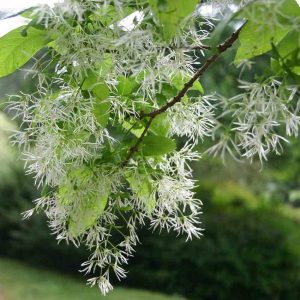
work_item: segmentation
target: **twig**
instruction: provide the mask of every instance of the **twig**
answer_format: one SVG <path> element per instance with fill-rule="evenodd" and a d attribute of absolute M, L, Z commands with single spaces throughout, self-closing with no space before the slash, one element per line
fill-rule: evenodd
<path fill-rule="evenodd" d="M 202 46 L 188 47 L 181 47 L 177 49 L 183 49 L 188 51 L 189 50 L 194 51 L 192 50 L 196 51 L 207 50 L 212 50 L 212 47 L 207 45 L 200 45 Z"/>
<path fill-rule="evenodd" d="M 161 107 L 149 113 L 140 113 L 139 119 L 146 117 L 150 118 L 147 123 L 145 128 L 142 134 L 138 139 L 134 146 L 131 147 L 125 160 L 122 164 L 123 167 L 126 166 L 130 159 L 133 157 L 134 153 L 138 151 L 139 147 L 143 140 L 152 123 L 153 119 L 157 116 L 163 113 L 168 109 L 173 106 L 177 103 L 181 101 L 184 96 L 193 85 L 220 56 L 224 52 L 232 46 L 234 42 L 238 39 L 239 34 L 244 25 L 243 25 L 235 32 L 221 44 L 217 48 L 217 53 L 216 53 L 209 57 L 205 64 L 197 71 L 194 75 L 184 86 L 174 98 Z"/>
<path fill-rule="evenodd" d="M 169 108 L 173 106 L 177 103 L 180 102 L 187 92 L 199 78 L 199 77 L 203 75 L 206 71 L 220 56 L 220 55 L 233 45 L 234 42 L 236 41 L 243 26 L 242 26 L 228 38 L 221 44 L 217 47 L 218 52 L 210 57 L 208 59 L 206 62 L 194 75 L 184 86 L 174 98 L 170 101 L 160 108 L 149 113 L 144 113 L 140 114 L 140 118 L 147 117 L 154 117 L 164 112 Z"/>
<path fill-rule="evenodd" d="M 144 130 L 141 135 L 138 139 L 134 146 L 132 146 L 129 150 L 128 154 L 125 160 L 122 164 L 123 168 L 126 165 L 134 154 L 134 153 L 138 151 L 139 147 L 139 146 L 142 142 L 147 132 L 151 125 L 153 120 L 156 117 L 150 117 L 144 129 Z"/>

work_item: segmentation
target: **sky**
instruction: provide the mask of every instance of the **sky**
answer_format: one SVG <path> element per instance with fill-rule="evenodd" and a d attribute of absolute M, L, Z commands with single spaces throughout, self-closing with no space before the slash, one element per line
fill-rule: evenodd
<path fill-rule="evenodd" d="M 10 15 L 16 13 L 21 10 L 40 4 L 47 4 L 51 6 L 56 2 L 60 2 L 63 0 L 5 0 L 0 0 L 0 12 L 4 12 Z M 0 37 L 4 35 L 15 28 L 27 24 L 29 20 L 24 18 L 20 16 L 0 20 Z M 119 24 L 123 29 L 127 30 L 131 30 L 134 26 L 134 19 L 136 18 L 138 21 L 142 19 L 142 14 L 138 12 L 135 12 L 121 21 Z"/>
<path fill-rule="evenodd" d="M 0 0 L 0 11 L 14 14 L 21 10 L 40 4 L 45 4 L 52 5 L 56 2 L 59 2 L 59 0 Z M 18 27 L 27 23 L 26 19 L 20 16 L 16 16 L 16 17 L 0 20 L 0 36 L 2 36 L 13 29 Z"/>

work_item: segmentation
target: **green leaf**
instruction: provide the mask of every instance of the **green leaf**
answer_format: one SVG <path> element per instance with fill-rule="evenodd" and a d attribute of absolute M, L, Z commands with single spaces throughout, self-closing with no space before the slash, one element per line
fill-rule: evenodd
<path fill-rule="evenodd" d="M 296 0 L 286 0 L 282 2 L 280 9 L 280 15 L 281 19 L 284 19 L 290 22 L 294 20 L 290 18 L 298 18 L 300 15 L 300 4 L 298 4 Z"/>
<path fill-rule="evenodd" d="M 295 73 L 295 74 L 300 76 L 300 66 L 297 66 L 292 68 L 292 72 Z"/>
<path fill-rule="evenodd" d="M 204 94 L 204 90 L 200 82 L 197 80 L 197 82 L 196 80 L 190 90 L 194 90 L 199 91 L 202 95 Z"/>
<path fill-rule="evenodd" d="M 90 71 L 83 84 L 82 87 L 83 90 L 87 90 L 92 91 L 98 101 L 94 104 L 93 111 L 93 113 L 97 121 L 101 126 L 105 128 L 107 125 L 109 120 L 110 112 L 111 105 L 109 101 L 105 101 L 109 96 L 110 95 L 110 91 L 106 83 L 104 82 L 99 82 L 99 80 L 96 75 L 95 72 Z"/>
<path fill-rule="evenodd" d="M 181 90 L 184 88 L 184 84 L 188 82 L 192 77 L 193 76 L 188 76 L 184 74 L 180 73 L 177 73 L 172 79 L 172 84 L 178 89 L 176 90 Z M 190 90 L 194 90 L 199 92 L 202 94 L 204 94 L 204 90 L 200 82 L 201 81 L 196 80 Z"/>
<path fill-rule="evenodd" d="M 138 126 L 133 126 L 133 125 L 126 121 L 123 121 L 122 126 L 124 129 L 128 130 L 134 135 L 139 138 L 142 134 L 145 128 L 144 126 L 139 126 L 139 128 L 136 127 Z"/>
<path fill-rule="evenodd" d="M 19 13 L 18 14 L 23 17 L 29 19 L 31 19 L 33 14 L 34 8 L 35 7 L 29 7 L 31 8 L 27 8 L 23 10 Z"/>
<path fill-rule="evenodd" d="M 118 83 L 117 87 L 118 95 L 120 95 L 124 96 L 132 94 L 138 86 L 138 83 L 134 80 L 136 79 L 128 77 L 122 76 L 121 75 L 118 79 Z"/>
<path fill-rule="evenodd" d="M 129 206 L 126 206 L 118 207 L 119 210 L 123 212 L 128 212 L 133 210 L 133 207 L 132 207 L 128 205 Z"/>
<path fill-rule="evenodd" d="M 156 135 L 162 136 L 166 136 L 167 135 L 170 128 L 170 123 L 166 115 L 164 114 L 160 114 L 162 115 L 158 115 L 153 121 L 150 127 L 150 130 Z"/>
<path fill-rule="evenodd" d="M 91 71 L 90 71 L 83 84 L 82 87 L 83 90 L 88 90 L 92 91 L 96 98 L 100 100 L 104 100 L 108 98 L 110 94 L 110 91 L 106 83 L 104 82 L 100 82 L 95 73 Z"/>
<path fill-rule="evenodd" d="M 102 59 L 96 66 L 98 71 L 98 75 L 101 77 L 102 75 L 102 77 L 109 73 L 110 73 L 113 68 L 113 57 L 111 53 L 105 53 L 102 55 Z"/>
<path fill-rule="evenodd" d="M 282 72 L 282 67 L 278 61 L 279 60 L 277 60 L 273 58 L 271 58 L 271 67 L 272 71 L 276 74 L 278 74 Z"/>
<path fill-rule="evenodd" d="M 196 6 L 200 1 L 198 0 L 149 0 L 149 3 L 154 13 L 157 17 L 159 21 L 162 26 L 164 39 L 168 41 L 174 37 L 183 19 L 190 15 L 195 10 Z"/>
<path fill-rule="evenodd" d="M 100 216 L 104 211 L 108 200 L 109 192 L 103 191 L 101 196 L 92 195 L 94 196 L 92 198 L 89 194 L 89 197 L 82 198 L 79 204 L 75 206 L 70 215 L 68 226 L 68 230 L 71 236 L 75 238 L 76 237 L 83 233 L 88 229 L 95 224 Z"/>
<path fill-rule="evenodd" d="M 163 83 L 162 86 L 161 94 L 164 96 L 165 96 L 165 98 L 164 100 L 166 101 L 174 97 L 178 94 L 178 89 L 174 86 L 176 85 L 171 85 L 167 83 Z"/>
<path fill-rule="evenodd" d="M 103 83 L 97 83 L 97 84 L 92 90 L 96 98 L 100 100 L 104 100 L 108 98 L 110 94 L 110 91 L 107 85 L 108 84 L 101 82 Z"/>
<path fill-rule="evenodd" d="M 89 18 L 91 21 L 96 22 L 100 19 L 102 24 L 105 26 L 108 26 L 112 24 L 115 19 L 117 15 L 115 7 L 112 5 L 102 5 L 98 7 L 94 14 L 92 14 Z"/>
<path fill-rule="evenodd" d="M 62 133 L 65 139 L 66 138 L 68 140 L 75 140 L 84 142 L 85 141 L 89 140 L 91 133 L 87 131 L 83 130 L 76 130 L 76 128 L 73 124 L 67 123 L 61 122 L 63 123 L 57 124 L 59 125 L 61 129 L 63 129 Z"/>
<path fill-rule="evenodd" d="M 101 126 L 105 128 L 107 125 L 109 120 L 111 104 L 107 101 L 103 101 L 95 103 L 93 109 L 93 113 L 97 121 Z"/>
<path fill-rule="evenodd" d="M 153 212 L 154 208 L 155 210 L 156 203 L 155 194 L 154 196 L 152 182 L 148 174 L 139 174 L 138 176 L 134 176 L 132 175 L 126 176 L 126 179 L 130 185 L 130 186 L 132 190 L 143 204 L 144 204 L 145 210 L 149 213 Z"/>
<path fill-rule="evenodd" d="M 241 45 L 238 50 L 235 60 L 235 64 L 244 59 L 248 59 L 265 53 L 272 49 L 272 44 L 277 46 L 280 42 L 294 26 L 295 22 L 294 18 L 300 17 L 300 7 L 295 0 L 282 0 L 276 10 L 270 12 L 273 8 L 272 3 L 265 1 L 253 1 L 243 12 L 241 16 L 243 16 L 248 19 L 247 23 L 241 31 L 239 38 Z M 282 43 L 283 45 L 281 51 L 288 53 L 292 44 L 298 44 L 297 39 L 299 40 L 297 36 L 291 39 L 292 43 L 289 43 L 288 48 L 284 50 L 286 41 Z M 277 18 L 277 22 L 275 26 L 271 26 L 273 18 Z"/>
<path fill-rule="evenodd" d="M 143 142 L 142 149 L 144 155 L 147 156 L 160 156 L 168 153 L 176 149 L 176 143 L 172 140 L 168 138 L 163 136 L 153 135 L 148 135 L 144 138 Z"/>
<path fill-rule="evenodd" d="M 27 26 L 23 26 L 12 31 L 0 38 L 0 77 L 6 76 L 14 72 L 14 71 L 22 66 L 50 41 L 47 37 L 45 31 L 39 30 L 31 27 L 27 31 L 27 36 L 22 36 L 21 33 Z"/>
<path fill-rule="evenodd" d="M 254 21 L 248 21 L 241 31 L 239 36 L 240 46 L 238 49 L 235 59 L 235 64 L 244 59 L 248 59 L 264 54 L 272 49 L 272 43 L 276 44 L 289 32 L 289 27 L 282 27 L 280 26 L 271 30 L 269 24 L 259 24 Z"/>
<path fill-rule="evenodd" d="M 58 54 L 62 55 L 66 55 L 68 53 L 68 49 L 66 48 L 61 48 L 59 44 L 56 40 L 51 41 L 49 44 L 48 42 L 48 46 L 55 50 Z"/>
<path fill-rule="evenodd" d="M 300 32 L 295 30 L 292 30 L 283 38 L 277 46 L 277 50 L 281 58 L 285 58 L 292 54 L 295 50 L 300 48 Z"/>
<path fill-rule="evenodd" d="M 106 186 L 101 190 L 101 194 L 99 195 L 98 189 L 94 189 L 89 188 L 91 184 L 94 180 L 97 180 L 92 169 L 86 166 L 72 168 L 68 173 L 65 181 L 59 188 L 57 195 L 58 200 L 60 205 L 73 205 L 69 215 L 68 226 L 68 230 L 71 236 L 75 238 L 86 231 L 89 228 L 95 224 L 105 209 L 110 192 L 110 187 Z"/>
<path fill-rule="evenodd" d="M 273 58 L 271 58 L 271 67 L 272 71 L 278 75 L 282 74 L 287 73 L 291 75 L 293 73 L 297 75 L 297 67 L 299 66 L 299 62 L 300 56 L 299 58 L 300 43 L 299 45 L 300 37 L 300 33 L 294 30 L 292 30 L 282 39 L 278 45 L 273 45 Z"/>

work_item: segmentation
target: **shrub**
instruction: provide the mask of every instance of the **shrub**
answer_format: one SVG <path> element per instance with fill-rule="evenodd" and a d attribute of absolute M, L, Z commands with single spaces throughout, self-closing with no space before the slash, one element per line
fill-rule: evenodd
<path fill-rule="evenodd" d="M 129 277 L 130 284 L 150 289 L 155 289 L 171 293 L 177 292 L 186 296 L 190 299 L 212 300 L 243 299 L 249 300 L 266 299 L 282 299 L 295 300 L 300 298 L 300 236 L 299 223 L 282 211 L 281 206 L 273 207 L 269 205 L 259 206 L 247 205 L 250 196 L 245 192 L 245 199 L 238 188 L 236 193 L 232 193 L 232 201 L 225 206 L 223 200 L 212 203 L 209 210 L 204 213 L 204 225 L 206 229 L 202 239 L 186 243 L 184 239 L 177 240 L 170 236 L 163 233 L 154 237 L 147 232 L 143 232 L 142 244 L 130 268 Z"/>

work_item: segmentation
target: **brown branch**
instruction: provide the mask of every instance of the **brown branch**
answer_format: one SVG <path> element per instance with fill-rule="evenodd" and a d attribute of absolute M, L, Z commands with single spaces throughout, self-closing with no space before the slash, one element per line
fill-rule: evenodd
<path fill-rule="evenodd" d="M 239 34 L 244 25 L 243 24 L 240 28 L 229 37 L 221 44 L 217 48 L 217 53 L 216 53 L 209 57 L 205 64 L 197 71 L 194 75 L 184 86 L 174 98 L 161 107 L 149 113 L 140 113 L 139 119 L 146 117 L 150 118 L 147 123 L 145 128 L 142 134 L 138 139 L 134 146 L 131 147 L 125 160 L 122 164 L 123 167 L 126 166 L 130 159 L 133 157 L 134 153 L 138 151 L 139 147 L 143 140 L 151 125 L 154 118 L 159 115 L 163 113 L 168 109 L 173 106 L 177 103 L 181 101 L 184 96 L 193 85 L 207 70 L 220 56 L 224 52 L 232 46 L 234 42 L 238 39 Z"/>
<path fill-rule="evenodd" d="M 177 49 L 179 49 L 195 51 L 208 50 L 212 50 L 212 47 L 205 45 L 200 45 L 202 46 L 187 47 L 181 47 Z"/>
<path fill-rule="evenodd" d="M 199 78 L 199 77 L 203 75 L 206 71 L 220 56 L 220 55 L 233 45 L 234 42 L 236 41 L 243 26 L 242 26 L 228 38 L 221 44 L 217 47 L 218 52 L 210 57 L 208 59 L 206 62 L 194 75 L 184 86 L 174 98 L 170 101 L 160 108 L 149 113 L 142 113 L 140 114 L 140 118 L 147 117 L 154 117 L 164 112 L 169 108 L 173 106 L 177 103 L 180 102 L 187 92 Z"/>
<path fill-rule="evenodd" d="M 144 130 L 141 135 L 133 146 L 129 149 L 128 154 L 125 160 L 122 164 L 122 166 L 128 165 L 127 164 L 131 158 L 134 154 L 134 153 L 138 151 L 139 147 L 139 146 L 142 142 L 147 132 L 151 125 L 154 118 L 155 117 L 150 117 L 150 118 L 147 123 L 144 129 Z"/>

